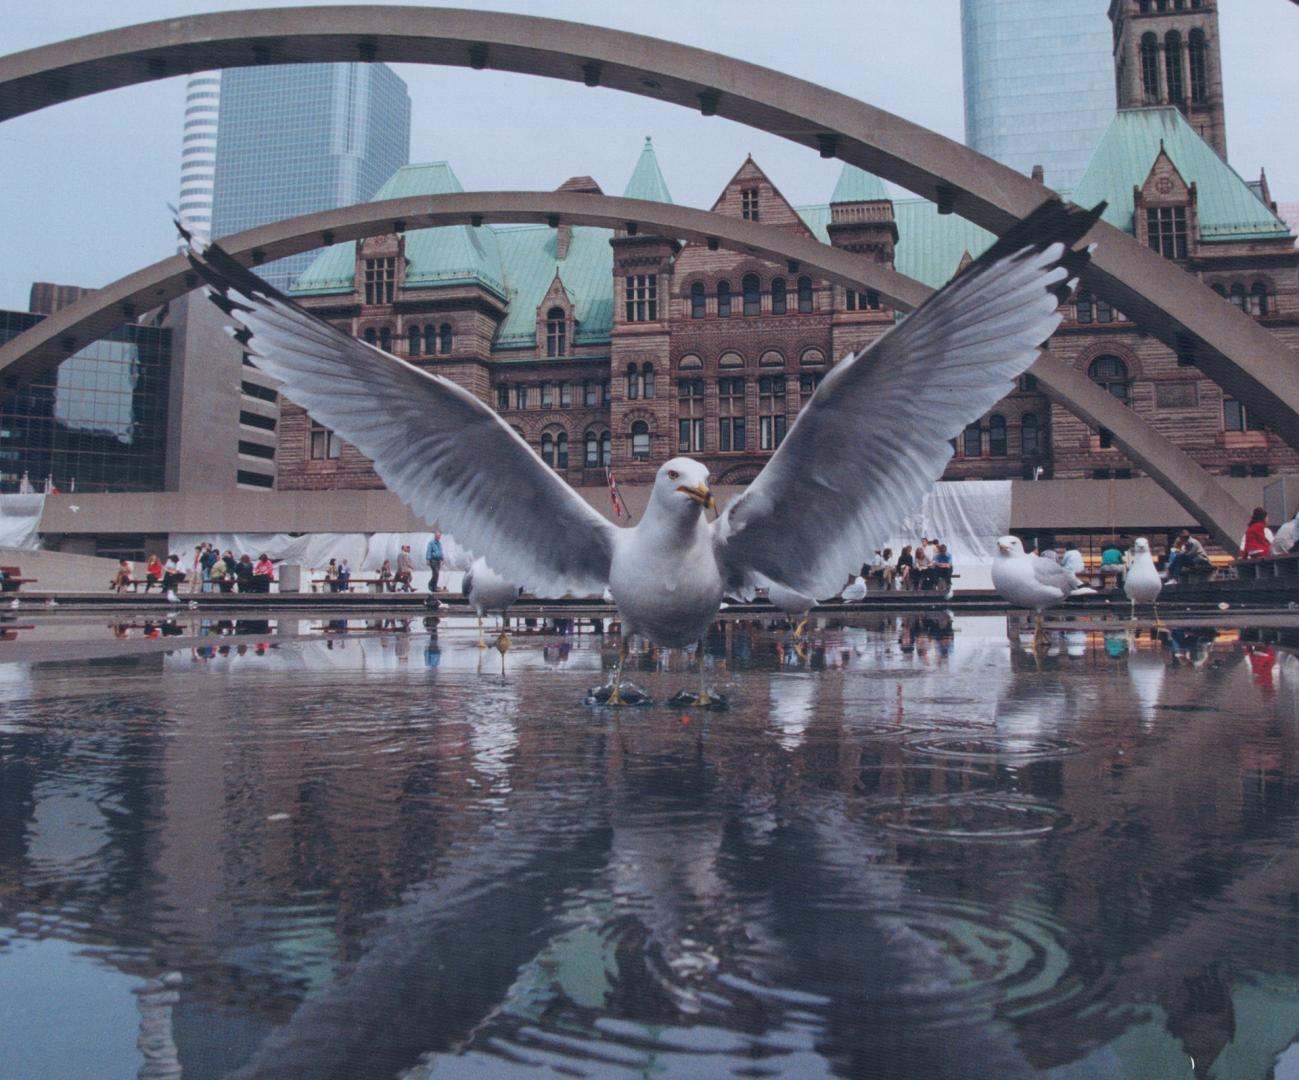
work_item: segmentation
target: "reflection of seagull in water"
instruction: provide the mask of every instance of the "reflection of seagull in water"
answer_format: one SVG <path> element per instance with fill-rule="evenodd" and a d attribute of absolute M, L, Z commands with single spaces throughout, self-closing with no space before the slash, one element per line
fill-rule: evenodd
<path fill-rule="evenodd" d="M 991 572 L 993 586 L 1002 597 L 1015 606 L 1031 609 L 1036 612 L 1034 643 L 1037 648 L 1044 642 L 1043 613 L 1046 608 L 1057 605 L 1077 593 L 1092 593 L 1073 572 L 1056 562 L 1026 553 L 1019 538 L 1007 535 L 997 539 L 998 550 Z"/>
<path fill-rule="evenodd" d="M 506 609 L 518 598 L 520 589 L 493 571 L 482 557 L 477 557 L 464 576 L 461 591 L 477 614 L 479 636 L 478 647 L 484 650 L 487 646 L 483 633 L 483 614 L 496 614 L 502 620 L 498 642 L 505 640 L 505 650 L 509 647 L 504 621 Z"/>
<path fill-rule="evenodd" d="M 1135 622 L 1135 608 L 1137 603 L 1152 603 L 1154 610 L 1155 625 L 1160 625 L 1157 608 L 1157 598 L 1162 588 L 1162 581 L 1153 560 L 1148 539 L 1141 536 L 1135 540 L 1133 547 L 1133 563 L 1125 575 L 1124 591 L 1131 603 L 1131 618 Z"/>
<path fill-rule="evenodd" d="M 846 357 L 828 373 L 758 477 L 710 525 L 703 512 L 713 506 L 706 465 L 677 457 L 658 468 L 646 510 L 635 527 L 619 528 L 592 509 L 486 403 L 448 379 L 427 373 L 329 325 L 263 283 L 216 245 L 191 244 L 190 263 L 207 282 L 214 302 L 241 325 L 235 336 L 259 367 L 281 381 L 285 394 L 365 454 L 388 487 L 471 550 L 485 553 L 495 571 L 543 596 L 598 595 L 607 586 L 615 599 L 625 632 L 639 633 L 664 646 L 681 647 L 701 640 L 727 593 L 751 597 L 755 586 L 777 584 L 806 596 L 833 596 L 859 557 L 897 529 L 941 475 L 952 453 L 951 440 L 1004 396 L 1060 322 L 1059 307 L 1087 254 L 1071 251 L 1097 216 L 1050 200 L 1019 224 L 931 298 L 862 353 Z M 618 705 L 625 646 L 607 699 Z M 701 649 L 700 704 L 707 705 Z"/>

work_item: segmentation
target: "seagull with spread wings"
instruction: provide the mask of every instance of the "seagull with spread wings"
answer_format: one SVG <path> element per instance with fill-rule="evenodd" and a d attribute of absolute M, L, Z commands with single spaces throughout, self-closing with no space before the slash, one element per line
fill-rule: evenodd
<path fill-rule="evenodd" d="M 758 477 L 710 523 L 704 513 L 714 506 L 706 465 L 682 456 L 666 461 L 657 471 L 646 510 L 635 527 L 618 527 L 592 508 L 483 401 L 449 379 L 429 373 L 335 329 L 261 281 L 218 246 L 191 239 L 190 259 L 257 366 L 282 382 L 284 393 L 370 458 L 384 483 L 430 523 L 434 521 L 506 578 L 542 596 L 612 593 L 626 634 L 640 634 L 663 646 L 682 647 L 701 640 L 727 594 L 743 596 L 771 584 L 811 597 L 834 595 L 862 555 L 894 532 L 941 475 L 952 453 L 951 441 L 1007 393 L 1060 321 L 1059 308 L 1088 254 L 1075 248 L 1099 214 L 1049 200 L 1022 221 L 937 293 L 868 348 L 845 358 L 829 371 Z M 625 644 L 607 701 L 618 705 Z M 700 705 L 709 705 L 700 650 Z"/>

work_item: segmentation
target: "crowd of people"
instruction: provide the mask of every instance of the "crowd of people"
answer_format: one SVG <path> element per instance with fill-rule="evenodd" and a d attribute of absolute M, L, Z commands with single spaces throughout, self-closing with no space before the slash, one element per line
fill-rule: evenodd
<path fill-rule="evenodd" d="M 947 545 L 934 538 L 922 536 L 917 545 L 904 545 L 895 560 L 892 548 L 876 549 L 871 561 L 862 567 L 861 574 L 867 583 L 884 589 L 941 590 L 945 592 L 950 586 L 953 574 L 953 559 Z"/>

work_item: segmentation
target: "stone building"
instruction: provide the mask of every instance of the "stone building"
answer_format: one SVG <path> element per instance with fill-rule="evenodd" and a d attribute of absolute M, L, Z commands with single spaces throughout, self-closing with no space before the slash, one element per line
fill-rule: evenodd
<path fill-rule="evenodd" d="M 301 302 L 346 331 L 456 380 L 490 404 L 571 484 L 602 485 L 610 465 L 622 483 L 648 482 L 661 462 L 679 451 L 702 459 L 720 483 L 746 483 L 762 468 L 831 364 L 885 333 L 896 316 L 876 295 L 844 289 L 785 265 L 673 238 L 564 225 L 527 227 L 459 226 L 383 236 L 326 250 L 304 274 L 294 292 Z M 1226 164 L 1214 3 L 1114 0 L 1109 10 L 1114 30 L 1118 111 L 1069 197 L 1086 206 L 1107 200 L 1106 219 L 1193 273 L 1292 345 L 1299 344 L 1296 241 L 1271 202 L 1265 177 L 1247 183 Z M 1086 371 L 1213 474 L 1256 477 L 1299 468 L 1299 457 L 1196 368 L 1192 361 L 1146 334 L 1106 301 L 1082 291 L 1070 299 L 1048 348 L 1057 359 Z M 865 254 L 937 288 L 993 241 L 992 235 L 919 199 L 891 199 L 878 178 L 846 165 L 828 204 L 795 208 L 751 157 L 722 186 L 713 211 L 768 224 Z M 1047 399 L 1027 375 L 999 405 L 959 437 L 945 478 L 1128 478 L 1140 475 L 1108 439 Z M 365 459 L 288 402 L 280 403 L 276 486 L 285 490 L 382 486 Z M 375 198 L 459 191 L 451 166 L 441 163 L 400 169 Z M 622 195 L 671 202 L 648 138 Z M 562 190 L 599 191 L 590 177 L 578 177 Z"/>

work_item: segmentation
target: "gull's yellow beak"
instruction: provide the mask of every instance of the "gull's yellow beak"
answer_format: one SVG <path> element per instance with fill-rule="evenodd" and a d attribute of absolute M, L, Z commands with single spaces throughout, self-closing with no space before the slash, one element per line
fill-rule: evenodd
<path fill-rule="evenodd" d="M 684 485 L 679 485 L 676 490 L 682 493 L 706 509 L 715 511 L 715 504 L 713 496 L 706 484 L 701 484 L 694 487 L 688 487 Z"/>

